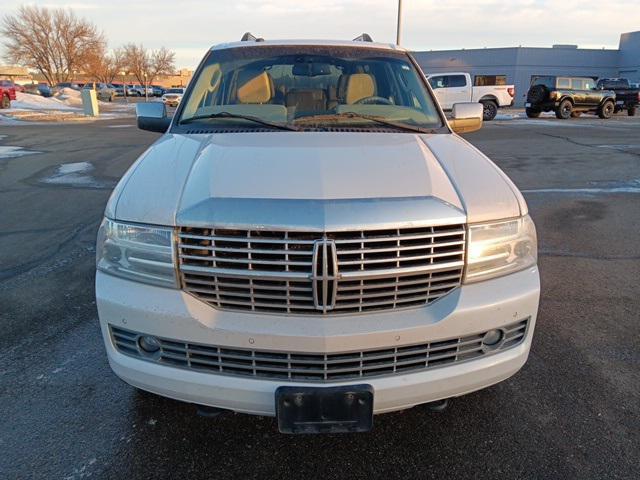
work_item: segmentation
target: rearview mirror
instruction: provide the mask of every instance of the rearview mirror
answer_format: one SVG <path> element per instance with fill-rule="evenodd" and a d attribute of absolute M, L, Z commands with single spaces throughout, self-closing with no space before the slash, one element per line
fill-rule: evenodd
<path fill-rule="evenodd" d="M 449 121 L 449 125 L 455 133 L 468 133 L 478 130 L 482 127 L 483 119 L 483 104 L 476 102 L 466 102 L 464 103 L 457 103 L 453 105 L 452 112 L 452 117 Z"/>
<path fill-rule="evenodd" d="M 171 122 L 171 118 L 168 117 L 165 103 L 155 102 L 149 103 L 137 103 L 136 107 L 137 125 L 139 129 L 162 133 L 166 132 Z"/>

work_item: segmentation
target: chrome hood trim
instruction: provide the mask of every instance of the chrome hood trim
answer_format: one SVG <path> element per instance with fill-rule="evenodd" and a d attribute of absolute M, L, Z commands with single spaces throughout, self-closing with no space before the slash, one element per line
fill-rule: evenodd
<path fill-rule="evenodd" d="M 466 217 L 463 211 L 434 197 L 410 197 L 408 198 L 379 198 L 326 200 L 218 198 L 205 199 L 192 207 L 178 213 L 176 221 L 178 225 L 194 227 L 210 227 L 214 224 L 217 228 L 290 230 L 316 232 L 329 231 L 333 232 L 363 229 L 392 229 L 465 223 Z"/>

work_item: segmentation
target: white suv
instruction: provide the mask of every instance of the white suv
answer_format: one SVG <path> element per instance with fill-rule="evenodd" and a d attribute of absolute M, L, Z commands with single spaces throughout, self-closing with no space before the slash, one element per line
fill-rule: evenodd
<path fill-rule="evenodd" d="M 281 432 L 365 431 L 371 428 L 373 415 L 466 394 L 509 378 L 524 365 L 530 349 L 539 301 L 536 231 L 523 198 L 512 182 L 484 155 L 455 133 L 481 127 L 482 104 L 455 104 L 452 119 L 447 122 L 415 60 L 400 47 L 369 42 L 246 41 L 213 47 L 205 56 L 172 120 L 161 103 L 138 103 L 138 126 L 165 133 L 132 166 L 112 193 L 98 237 L 96 295 L 101 326 L 111 368 L 121 379 L 138 388 L 195 404 L 253 414 L 277 416 Z"/>

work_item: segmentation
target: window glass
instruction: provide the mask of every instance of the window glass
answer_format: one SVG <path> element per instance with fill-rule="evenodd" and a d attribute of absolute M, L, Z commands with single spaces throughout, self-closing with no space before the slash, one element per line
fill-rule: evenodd
<path fill-rule="evenodd" d="M 498 86 L 507 85 L 507 75 L 476 75 L 474 78 L 474 86 Z"/>
<path fill-rule="evenodd" d="M 583 79 L 579 79 L 573 78 L 575 79 L 571 79 L 571 88 L 577 90 L 584 90 L 584 81 Z"/>
<path fill-rule="evenodd" d="M 558 78 L 557 83 L 557 87 L 560 88 L 572 88 L 571 81 L 569 78 Z"/>
<path fill-rule="evenodd" d="M 556 88 L 556 77 L 552 76 L 541 76 L 535 75 L 531 77 L 531 86 L 539 85 L 543 85 L 551 89 Z"/>
<path fill-rule="evenodd" d="M 360 127 L 381 127 L 376 119 L 431 129 L 442 126 L 442 120 L 419 72 L 405 53 L 364 47 L 300 46 L 277 46 L 265 45 L 212 50 L 201 66 L 181 107 L 176 125 L 186 121 L 222 124 L 229 126 L 265 128 L 260 123 L 239 116 L 252 117 L 268 122 L 301 127 L 311 125 L 315 128 L 339 124 L 356 124 Z"/>
<path fill-rule="evenodd" d="M 434 77 L 430 77 L 429 80 L 428 80 L 432 88 L 436 89 L 437 88 L 445 88 L 447 85 L 445 80 L 449 77 L 441 76 L 436 76 Z"/>
<path fill-rule="evenodd" d="M 462 87 L 466 86 L 466 79 L 464 75 L 451 75 L 450 77 L 449 75 L 448 87 Z"/>

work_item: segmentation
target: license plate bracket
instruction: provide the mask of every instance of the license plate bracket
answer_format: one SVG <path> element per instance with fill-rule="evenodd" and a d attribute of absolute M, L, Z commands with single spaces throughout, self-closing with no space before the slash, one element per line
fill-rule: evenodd
<path fill-rule="evenodd" d="M 373 423 L 373 386 L 365 384 L 331 387 L 299 387 L 285 386 L 277 388 L 275 393 L 276 415 L 280 432 L 289 434 L 365 432 L 371 430 Z"/>

